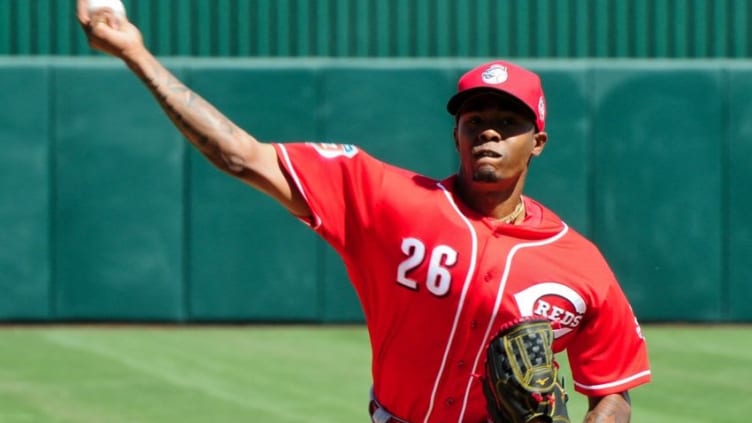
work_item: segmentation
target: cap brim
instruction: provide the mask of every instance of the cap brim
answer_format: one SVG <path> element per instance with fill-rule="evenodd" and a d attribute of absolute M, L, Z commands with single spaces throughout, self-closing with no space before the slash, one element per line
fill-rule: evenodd
<path fill-rule="evenodd" d="M 535 117 L 535 112 L 525 103 L 515 96 L 505 91 L 487 87 L 478 87 L 476 88 L 472 88 L 458 93 L 451 97 L 447 104 L 447 110 L 451 115 L 456 116 L 459 112 L 463 104 L 467 100 L 479 94 L 486 93 L 495 94 L 505 98 L 519 105 L 525 109 L 533 113 Z"/>

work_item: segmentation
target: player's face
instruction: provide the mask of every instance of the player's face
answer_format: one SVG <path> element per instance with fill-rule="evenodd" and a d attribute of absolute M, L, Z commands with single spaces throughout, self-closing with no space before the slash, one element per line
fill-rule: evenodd
<path fill-rule="evenodd" d="M 547 137 L 544 132 L 535 132 L 532 114 L 522 106 L 504 97 L 493 94 L 480 94 L 467 100 L 460 110 L 454 132 L 455 142 L 460 156 L 460 176 L 472 182 L 493 184 L 502 181 L 514 181 L 526 172 L 530 159 L 542 152 Z"/>

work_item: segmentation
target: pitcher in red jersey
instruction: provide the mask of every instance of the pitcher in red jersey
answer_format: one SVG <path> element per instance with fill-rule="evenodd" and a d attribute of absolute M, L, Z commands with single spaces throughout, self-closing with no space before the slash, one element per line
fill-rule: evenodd
<path fill-rule="evenodd" d="M 508 61 L 487 62 L 461 76 L 456 94 L 448 101 L 447 110 L 455 118 L 454 138 L 460 164 L 458 172 L 439 181 L 381 162 L 355 146 L 314 143 L 271 144 L 259 142 L 176 79 L 145 47 L 137 27 L 106 10 L 90 17 L 85 0 L 78 0 L 78 18 L 94 48 L 118 57 L 139 77 L 183 135 L 218 168 L 271 196 L 330 243 L 341 255 L 364 310 L 371 340 L 373 388 L 369 409 L 373 422 L 448 423 L 483 423 L 488 417 L 478 375 L 483 373 L 484 353 L 490 338 L 504 322 L 528 315 L 548 318 L 555 327 L 554 351 L 568 353 L 574 389 L 590 398 L 585 422 L 629 422 L 631 409 L 628 391 L 651 380 L 645 340 L 625 295 L 598 249 L 544 206 L 522 193 L 532 159 L 542 153 L 546 144 L 546 103 L 539 76 Z"/>

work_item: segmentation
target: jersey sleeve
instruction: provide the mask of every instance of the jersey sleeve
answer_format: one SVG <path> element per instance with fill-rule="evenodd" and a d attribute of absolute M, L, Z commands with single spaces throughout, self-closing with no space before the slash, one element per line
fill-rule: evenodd
<path fill-rule="evenodd" d="M 287 143 L 285 144 L 274 144 L 280 163 L 303 196 L 312 212 L 312 218 L 303 222 L 309 225 L 341 253 L 346 251 L 347 243 L 358 239 L 357 231 L 366 230 L 371 223 L 373 212 L 378 207 L 380 188 L 385 167 L 384 163 L 374 158 L 353 145 L 322 143 Z"/>
<path fill-rule="evenodd" d="M 638 322 L 626 297 L 618 283 L 610 272 L 603 277 L 608 277 L 608 283 L 601 297 L 597 298 L 583 325 L 576 333 L 576 338 L 570 342 L 567 349 L 575 390 L 588 396 L 601 396 L 625 391 L 649 382 L 651 377 L 646 343 Z"/>

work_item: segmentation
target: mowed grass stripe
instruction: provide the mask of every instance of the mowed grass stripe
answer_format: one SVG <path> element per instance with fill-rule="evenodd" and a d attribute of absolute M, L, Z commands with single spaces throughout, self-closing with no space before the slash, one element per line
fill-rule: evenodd
<path fill-rule="evenodd" d="M 56 333 L 48 336 L 50 340 L 62 347 L 80 351 L 95 356 L 92 358 L 110 362 L 114 366 L 124 366 L 124 372 L 137 374 L 139 378 L 152 379 L 155 386 L 164 386 L 175 392 L 180 392 L 194 399 L 205 398 L 210 401 L 217 401 L 238 409 L 239 412 L 248 412 L 256 409 L 266 412 L 272 412 L 276 410 L 263 407 L 264 403 L 245 398 L 241 391 L 235 388 L 235 379 L 223 374 L 225 369 L 230 369 L 233 363 L 228 359 L 220 369 L 207 370 L 206 366 L 195 365 L 201 359 L 196 353 L 203 354 L 199 350 L 187 356 L 193 359 L 189 361 L 184 360 L 185 355 L 175 351 L 167 351 L 163 348 L 156 348 L 158 353 L 154 353 L 155 345 L 160 347 L 163 345 L 144 341 L 142 348 L 130 346 L 124 347 L 114 343 L 92 343 L 89 336 L 70 336 L 66 334 Z M 285 410 L 279 410 L 277 417 L 291 419 Z M 223 358 L 205 354 L 217 363 L 221 363 Z"/>
<path fill-rule="evenodd" d="M 679 423 L 730 423 L 749 420 L 749 405 L 747 398 L 752 397 L 752 387 L 744 381 L 752 380 L 752 326 L 710 326 L 702 327 L 660 326 L 648 328 L 646 332 L 653 364 L 653 383 L 643 389 L 635 390 L 633 398 L 640 415 L 632 421 Z"/>
<path fill-rule="evenodd" d="M 631 392 L 633 407 L 632 421 L 652 423 L 729 423 L 746 421 L 749 413 L 744 400 L 738 400 L 752 395 L 752 387 L 738 382 L 752 379 L 752 326 L 652 325 L 643 325 L 643 331 L 648 342 L 652 374 L 652 382 Z M 587 408 L 586 398 L 574 392 L 569 382 L 570 399 L 570 416 L 575 416 L 574 421 L 580 421 Z M 558 357 L 565 369 L 566 381 L 571 381 L 571 376 L 568 371 L 566 357 Z"/>
<path fill-rule="evenodd" d="M 241 326 L 237 327 L 59 327 L 0 328 L 0 423 L 76 423 L 267 422 L 282 423 L 367 422 L 366 405 L 370 379 L 370 351 L 364 327 Z M 720 423 L 747 420 L 746 399 L 752 392 L 746 381 L 752 379 L 752 329 L 744 326 L 647 326 L 643 328 L 649 343 L 654 383 L 633 391 L 634 412 L 632 422 Z M 586 399 L 573 391 L 570 375 L 565 371 L 570 397 L 569 409 L 573 421 L 581 421 L 586 409 Z M 566 369 L 566 357 L 559 358 Z"/>
<path fill-rule="evenodd" d="M 366 335 L 360 328 L 330 330 L 301 328 L 277 330 L 251 328 L 237 329 L 99 329 L 62 328 L 0 331 L 0 342 L 7 347 L 0 352 L 0 369 L 4 380 L 35 385 L 42 398 L 62 389 L 79 401 L 65 401 L 98 422 L 121 421 L 142 422 L 271 421 L 275 422 L 330 421 L 333 415 L 346 421 L 359 421 L 364 417 L 369 361 Z M 49 415 L 29 413 L 28 406 L 1 403 L 0 421 L 53 421 Z M 23 359 L 27 347 L 42 353 L 27 361 Z M 81 415 L 55 421 L 86 421 Z M 22 405 L 23 394 L 15 401 Z M 52 409 L 56 404 L 50 403 L 44 406 Z M 361 382 L 354 390 L 350 385 Z M 8 389 L 1 387 L 0 396 Z M 61 371 L 64 367 L 76 371 Z"/>
<path fill-rule="evenodd" d="M 8 334 L 4 332 L 0 336 L 2 348 L 0 352 L 0 422 L 91 422 L 104 421 L 121 423 L 129 420 L 121 415 L 111 413 L 112 408 L 107 405 L 105 399 L 92 389 L 80 389 L 81 382 L 90 380 L 93 374 L 99 374 L 101 378 L 100 383 L 117 384 L 116 391 L 125 392 L 132 390 L 127 377 L 121 378 L 111 377 L 107 367 L 102 368 L 97 362 L 82 362 L 79 356 L 51 345 L 44 340 L 41 333 L 16 333 Z"/>

